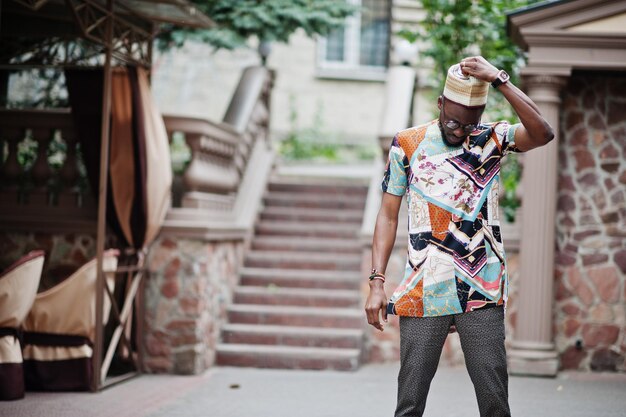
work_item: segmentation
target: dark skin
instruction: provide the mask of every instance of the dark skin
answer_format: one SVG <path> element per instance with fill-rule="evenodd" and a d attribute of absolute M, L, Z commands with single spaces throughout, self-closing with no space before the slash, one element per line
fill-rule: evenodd
<path fill-rule="evenodd" d="M 515 143 L 517 148 L 522 151 L 526 151 L 548 144 L 554 137 L 554 131 L 541 115 L 537 106 L 529 97 L 510 82 L 498 86 L 499 93 L 503 95 L 515 111 L 522 125 L 515 131 Z M 372 266 L 384 275 L 395 240 L 398 221 L 398 214 L 403 198 L 387 193 L 383 193 L 381 205 L 376 221 L 372 250 Z M 470 124 L 477 124 L 480 120 L 484 107 L 471 109 L 443 100 L 441 96 L 438 101 L 440 112 L 439 119 L 442 125 L 442 140 L 452 146 L 460 146 L 468 139 L 468 134 L 460 127 L 454 130 L 447 128 L 443 123 L 449 120 L 455 120 L 463 125 Z M 387 322 L 387 298 L 382 280 L 376 279 L 369 282 L 370 290 L 365 306 L 366 315 L 369 324 L 380 331 L 384 330 L 383 322 Z M 461 68 L 464 73 L 486 82 L 493 82 L 500 71 L 481 56 L 463 58 L 461 62 Z"/>
<path fill-rule="evenodd" d="M 471 124 L 478 125 L 485 107 L 468 108 L 457 104 L 451 101 L 445 101 L 443 97 L 439 95 L 438 102 L 438 107 L 440 110 L 439 121 L 439 125 L 441 132 L 443 141 L 450 146 L 461 146 L 465 141 L 468 135 L 462 127 Z M 451 129 L 446 126 L 445 121 L 455 120 L 461 124 L 458 129 Z"/>

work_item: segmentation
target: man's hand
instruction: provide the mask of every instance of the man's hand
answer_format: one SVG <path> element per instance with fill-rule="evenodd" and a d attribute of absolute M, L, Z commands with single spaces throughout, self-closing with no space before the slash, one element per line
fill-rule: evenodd
<path fill-rule="evenodd" d="M 522 124 L 515 132 L 514 140 L 516 148 L 521 151 L 527 151 L 548 144 L 555 136 L 554 131 L 547 121 L 543 118 L 538 107 L 528 96 L 509 81 L 499 86 L 498 90 L 505 98 L 513 108 L 520 120 Z M 464 74 L 472 76 L 483 81 L 491 83 L 498 77 L 499 70 L 481 56 L 463 58 L 460 64 L 461 69 Z"/>
<path fill-rule="evenodd" d="M 383 321 L 387 323 L 387 300 L 382 281 L 375 279 L 370 282 L 370 292 L 366 301 L 365 308 L 368 323 L 380 331 L 384 330 L 383 326 L 380 320 L 381 316 Z"/>
<path fill-rule="evenodd" d="M 499 70 L 485 59 L 481 56 L 477 56 L 473 57 L 467 57 L 460 61 L 460 65 L 462 72 L 466 75 L 470 75 L 482 81 L 491 83 L 496 79 L 499 72 Z"/>

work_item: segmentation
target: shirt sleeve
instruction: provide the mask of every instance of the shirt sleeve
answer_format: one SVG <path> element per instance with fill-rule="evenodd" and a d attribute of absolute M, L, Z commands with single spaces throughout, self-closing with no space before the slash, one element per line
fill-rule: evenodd
<path fill-rule="evenodd" d="M 502 146 L 501 149 L 502 157 L 512 152 L 518 153 L 522 151 L 517 148 L 515 144 L 515 133 L 517 129 L 520 125 L 519 123 L 513 124 L 512 125 L 505 121 L 496 124 L 494 127 L 498 140 Z"/>
<path fill-rule="evenodd" d="M 394 138 L 390 147 L 388 158 L 382 183 L 381 185 L 382 191 L 398 196 L 402 196 L 405 194 L 407 185 L 407 176 L 406 169 L 408 166 L 408 161 L 404 152 L 400 145 L 398 144 L 397 136 Z"/>

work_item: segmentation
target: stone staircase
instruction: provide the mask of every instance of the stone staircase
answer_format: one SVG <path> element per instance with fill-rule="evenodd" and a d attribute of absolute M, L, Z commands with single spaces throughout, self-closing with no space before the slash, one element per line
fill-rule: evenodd
<path fill-rule="evenodd" d="M 368 187 L 359 184 L 290 179 L 279 177 L 270 182 L 264 201 L 265 205 L 242 270 L 240 284 L 235 290 L 233 303 L 228 309 L 228 323 L 222 327 L 222 340 L 217 349 L 217 361 L 219 365 L 274 368 L 355 370 L 361 361 L 365 321 L 360 294 L 361 247 L 358 239 Z"/>

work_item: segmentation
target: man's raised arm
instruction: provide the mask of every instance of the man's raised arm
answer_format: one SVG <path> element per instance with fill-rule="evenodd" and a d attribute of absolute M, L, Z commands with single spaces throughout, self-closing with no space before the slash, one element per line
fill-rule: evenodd
<path fill-rule="evenodd" d="M 534 102 L 523 92 L 509 81 L 501 84 L 497 88 L 503 95 L 511 105 L 518 116 L 522 125 L 516 130 L 515 137 L 515 146 L 521 151 L 527 151 L 544 145 L 550 142 L 555 136 L 552 128 L 540 113 L 538 108 Z M 490 83 L 496 80 L 500 71 L 481 56 L 464 58 L 461 62 L 461 68 L 463 72 L 476 78 Z"/>

